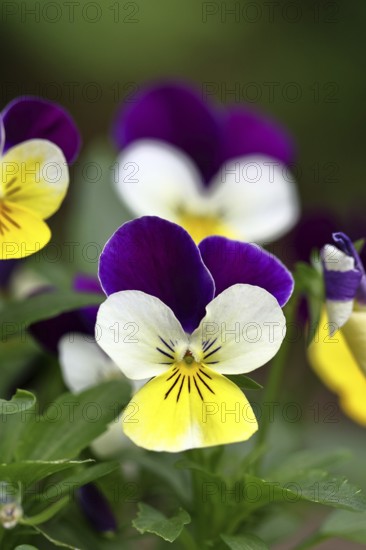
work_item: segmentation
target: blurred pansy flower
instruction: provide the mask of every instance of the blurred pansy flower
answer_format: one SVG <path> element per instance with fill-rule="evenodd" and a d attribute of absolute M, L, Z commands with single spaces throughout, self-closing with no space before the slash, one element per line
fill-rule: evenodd
<path fill-rule="evenodd" d="M 276 354 L 285 335 L 285 319 L 281 309 L 292 293 L 293 281 L 289 272 L 277 259 L 257 246 L 227 239 L 219 236 L 206 238 L 197 247 L 187 232 L 178 225 L 156 217 L 144 217 L 127 223 L 120 227 L 107 243 L 100 258 L 99 275 L 102 286 L 108 298 L 99 308 L 96 328 L 97 342 L 127 377 L 133 380 L 151 379 L 134 395 L 124 414 L 123 427 L 125 432 L 137 445 L 151 450 L 175 452 L 187 449 L 243 441 L 252 436 L 257 429 L 257 422 L 250 405 L 243 393 L 226 375 L 247 373 L 263 365 Z"/>
<path fill-rule="evenodd" d="M 352 419 L 366 426 L 366 291 L 366 277 L 364 268 L 357 251 L 351 240 L 343 233 L 334 233 L 333 238 L 335 245 L 329 244 L 322 249 L 321 254 L 323 268 L 326 298 L 326 309 L 320 322 L 318 331 L 309 348 L 309 358 L 314 369 L 328 387 L 339 395 L 342 408 Z"/>
<path fill-rule="evenodd" d="M 42 249 L 50 239 L 51 235 L 48 225 L 44 222 L 58 210 L 65 196 L 69 184 L 68 161 L 75 159 L 79 146 L 79 135 L 69 115 L 56 105 L 42 100 L 26 98 L 15 100 L 4 109 L 0 117 L 0 259 L 4 260 L 24 258 Z"/>
<path fill-rule="evenodd" d="M 166 84 L 148 89 L 136 97 L 136 101 L 120 112 L 114 125 L 114 139 L 122 151 L 118 159 L 115 179 L 121 199 L 138 215 L 156 215 L 182 225 L 197 242 L 210 235 L 219 235 L 248 241 L 261 242 L 273 240 L 288 231 L 298 219 L 298 201 L 296 189 L 287 165 L 294 160 L 294 150 L 292 142 L 286 131 L 270 119 L 248 108 L 230 108 L 222 111 L 209 105 L 191 88 L 177 84 Z"/>

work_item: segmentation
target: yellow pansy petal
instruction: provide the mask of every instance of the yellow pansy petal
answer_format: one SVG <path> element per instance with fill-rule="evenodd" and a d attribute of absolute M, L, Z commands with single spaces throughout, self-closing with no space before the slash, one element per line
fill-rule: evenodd
<path fill-rule="evenodd" d="M 48 141 L 35 139 L 24 142 L 10 149 L 4 156 L 0 164 L 2 186 L 0 190 L 0 197 L 28 209 L 43 219 L 48 218 L 58 210 L 65 196 L 68 187 L 69 179 L 67 162 L 60 148 Z"/>
<path fill-rule="evenodd" d="M 331 338 L 329 335 L 329 324 L 325 313 L 321 319 L 316 337 L 309 347 L 308 354 L 311 365 L 314 370 L 329 389 L 339 395 L 341 407 L 347 415 L 355 421 L 366 426 L 366 379 L 356 361 L 349 347 L 343 334 L 343 329 L 339 331 Z"/>
<path fill-rule="evenodd" d="M 349 319 L 342 329 L 342 332 L 346 340 L 347 344 L 360 368 L 362 369 L 365 377 L 366 377 L 366 311 L 353 311 Z M 366 398 L 366 392 L 365 394 L 365 400 Z"/>
<path fill-rule="evenodd" d="M 136 393 L 123 415 L 123 426 L 125 434 L 136 444 L 147 449 L 157 451 L 177 452 L 192 448 L 203 447 L 237 442 L 246 440 L 254 434 L 258 427 L 252 408 L 241 390 L 227 378 L 207 368 L 196 364 L 188 365 L 183 362 L 177 364 L 165 373 L 151 380 Z"/>
<path fill-rule="evenodd" d="M 51 236 L 50 230 L 45 222 L 28 210 L 12 203 L 4 201 L 0 203 L 0 259 L 17 259 L 26 257 L 37 252 L 47 244 Z"/>

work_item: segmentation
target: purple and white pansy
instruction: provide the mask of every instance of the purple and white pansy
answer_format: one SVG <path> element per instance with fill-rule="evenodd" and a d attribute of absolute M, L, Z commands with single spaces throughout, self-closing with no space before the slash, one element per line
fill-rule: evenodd
<path fill-rule="evenodd" d="M 275 257 L 257 246 L 216 236 L 207 238 L 197 246 L 187 232 L 178 225 L 157 217 L 142 217 L 121 226 L 107 243 L 100 258 L 99 275 L 102 286 L 108 298 L 99 308 L 96 329 L 96 341 L 127 377 L 133 380 L 150 379 L 134 396 L 126 411 L 123 423 L 125 433 L 138 445 L 148 449 L 175 452 L 190 448 L 208 446 L 246 440 L 257 430 L 257 423 L 249 403 L 239 388 L 225 376 L 250 372 L 266 363 L 276 354 L 285 335 L 285 319 L 281 308 L 291 296 L 293 285 L 292 275 Z M 228 411 L 234 404 L 238 410 L 236 415 L 221 414 L 224 409 Z"/>
<path fill-rule="evenodd" d="M 207 236 L 218 235 L 241 240 L 257 242 L 271 241 L 288 231 L 297 222 L 299 211 L 297 192 L 288 166 L 294 161 L 294 145 L 286 130 L 272 120 L 248 107 L 220 109 L 208 104 L 193 88 L 176 83 L 170 83 L 143 90 L 135 100 L 118 114 L 114 129 L 115 142 L 122 151 L 117 162 L 115 182 L 120 196 L 136 215 L 156 215 L 182 225 L 197 243 Z"/>

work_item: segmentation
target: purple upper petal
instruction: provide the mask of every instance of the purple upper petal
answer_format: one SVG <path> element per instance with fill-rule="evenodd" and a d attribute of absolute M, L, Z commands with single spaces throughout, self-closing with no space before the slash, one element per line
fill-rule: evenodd
<path fill-rule="evenodd" d="M 216 287 L 216 296 L 234 284 L 249 284 L 262 287 L 276 297 L 281 307 L 287 302 L 292 293 L 294 284 L 291 274 L 281 262 L 268 252 L 256 245 L 230 240 L 223 237 L 214 236 L 204 239 L 199 246 L 203 261 L 213 276 Z"/>
<path fill-rule="evenodd" d="M 121 110 L 117 116 L 114 128 L 114 138 L 119 148 L 123 148 L 135 140 L 147 138 L 162 140 L 181 149 L 194 160 L 201 172 L 205 181 L 209 181 L 219 168 L 219 160 L 220 130 L 218 118 L 214 110 L 210 109 L 196 91 L 186 86 L 174 83 L 147 88 L 143 93 L 136 97 L 136 101 Z"/>
<path fill-rule="evenodd" d="M 214 297 L 214 285 L 211 275 L 203 263 L 197 247 L 187 232 L 178 225 L 156 217 L 143 217 L 126 223 L 117 230 L 107 243 L 100 258 L 99 275 L 102 286 L 107 295 L 124 290 L 139 290 L 158 298 L 171 308 L 187 333 L 193 331 L 205 314 L 205 307 Z"/>
<path fill-rule="evenodd" d="M 354 270 L 342 271 L 324 270 L 324 278 L 327 298 L 331 300 L 349 300 L 356 299 L 363 304 L 366 304 L 366 276 L 364 267 L 359 255 L 354 246 L 350 238 L 343 232 L 337 232 L 332 235 L 336 246 L 346 254 L 354 259 L 355 265 Z"/>
<path fill-rule="evenodd" d="M 258 154 L 271 157 L 285 164 L 288 164 L 294 161 L 295 152 L 294 143 L 287 131 L 280 125 L 267 116 L 247 108 L 234 108 L 227 111 L 223 119 L 222 126 L 222 140 L 220 164 L 222 164 L 230 159 L 247 155 Z"/>
<path fill-rule="evenodd" d="M 8 104 L 2 113 L 5 130 L 5 150 L 24 141 L 32 139 L 46 139 L 53 142 L 61 148 L 68 163 L 72 163 L 75 159 L 79 151 L 81 142 L 78 130 L 71 116 L 62 108 L 58 105 L 49 101 L 32 97 L 22 97 L 15 100 Z"/>

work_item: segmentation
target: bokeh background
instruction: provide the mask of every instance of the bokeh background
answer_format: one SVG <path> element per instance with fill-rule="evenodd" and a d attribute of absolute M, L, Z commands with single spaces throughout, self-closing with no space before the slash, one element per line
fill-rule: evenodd
<path fill-rule="evenodd" d="M 120 104 L 133 101 L 133 94 L 151 81 L 177 79 L 194 83 L 205 98 L 225 105 L 247 103 L 275 117 L 289 128 L 297 143 L 297 162 L 293 168 L 297 178 L 303 211 L 303 222 L 274 249 L 291 266 L 296 259 L 306 259 L 313 247 L 323 245 L 335 228 L 347 230 L 354 239 L 366 237 L 365 123 L 366 73 L 364 69 L 366 4 L 364 0 L 308 1 L 255 0 L 251 1 L 150 0 L 81 2 L 43 1 L 2 2 L 0 20 L 1 61 L 0 108 L 16 96 L 27 94 L 38 95 L 64 104 L 76 121 L 84 138 L 81 156 L 72 170 L 71 190 L 61 211 L 50 221 L 55 234 L 52 243 L 42 254 L 29 260 L 37 273 L 58 285 L 68 285 L 73 272 L 81 271 L 96 273 L 98 251 L 110 235 L 129 215 L 116 197 L 111 183 L 116 152 L 110 137 L 111 123 Z M 282 403 L 295 402 L 301 405 L 301 417 L 294 420 L 281 413 L 272 440 L 288 449 L 304 447 L 351 447 L 355 456 L 342 470 L 366 489 L 364 429 L 346 420 L 338 408 L 336 397 L 327 392 L 310 370 L 305 358 L 303 342 L 294 347 L 282 398 Z M 33 383 L 34 371 L 25 370 L 22 361 L 4 366 L 3 387 L 16 382 Z M 38 391 L 56 391 L 55 372 L 43 372 Z M 313 523 L 299 526 L 299 533 L 315 527 Z M 358 546 L 340 542 L 337 548 L 353 549 Z M 320 508 L 312 521 L 319 522 L 323 512 Z M 318 548 L 336 548 L 333 541 Z M 68 243 L 76 243 L 73 254 Z"/>

